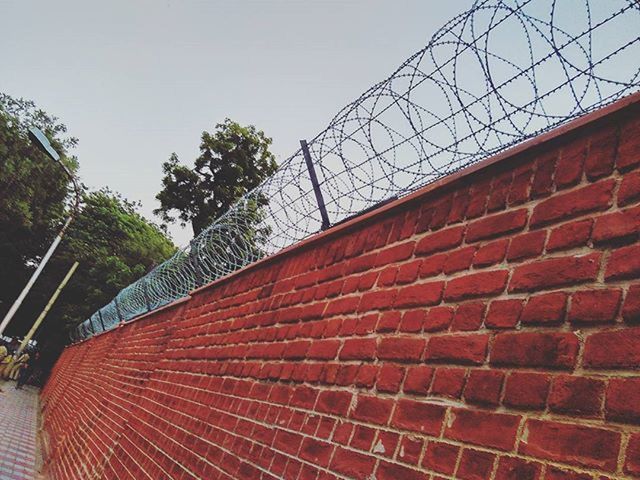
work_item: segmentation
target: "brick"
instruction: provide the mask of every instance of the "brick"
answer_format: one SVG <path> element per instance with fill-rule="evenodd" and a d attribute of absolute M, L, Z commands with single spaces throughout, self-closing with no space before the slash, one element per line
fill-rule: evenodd
<path fill-rule="evenodd" d="M 640 170 L 632 172 L 625 175 L 621 183 L 618 193 L 618 204 L 623 206 L 640 200 Z"/>
<path fill-rule="evenodd" d="M 423 260 L 420 266 L 419 274 L 420 278 L 426 278 L 438 275 L 442 272 L 445 261 L 448 255 L 446 253 L 442 253 L 444 254 L 432 255 L 428 257 Z"/>
<path fill-rule="evenodd" d="M 587 255 L 556 258 L 538 261 L 516 267 L 509 285 L 509 292 L 521 292 L 532 291 L 582 283 L 595 280 L 598 273 L 601 257 L 601 253 L 593 253 Z"/>
<path fill-rule="evenodd" d="M 464 396 L 467 402 L 477 404 L 492 405 L 496 406 L 499 402 L 500 395 L 504 378 L 504 373 L 492 370 L 471 370 L 466 385 L 464 392 Z"/>
<path fill-rule="evenodd" d="M 383 310 L 391 308 L 398 292 L 392 288 L 387 290 L 378 290 L 366 293 L 362 295 L 360 303 L 359 302 L 358 312 L 366 312 L 374 310 Z"/>
<path fill-rule="evenodd" d="M 425 320 L 427 316 L 427 311 L 420 309 L 416 310 L 404 311 L 401 322 L 399 327 L 399 331 L 406 333 L 416 333 L 422 331 L 423 325 Z"/>
<path fill-rule="evenodd" d="M 315 408 L 316 411 L 331 414 L 344 416 L 348 411 L 351 403 L 352 395 L 350 392 L 340 391 L 333 391 L 329 390 L 320 392 Z"/>
<path fill-rule="evenodd" d="M 482 215 L 486 210 L 487 203 L 491 184 L 491 177 L 479 178 L 472 185 L 470 191 L 470 198 L 466 214 L 467 219 L 476 218 Z"/>
<path fill-rule="evenodd" d="M 582 175 L 584 166 L 584 162 L 587 152 L 587 142 L 582 138 L 578 138 L 562 148 L 560 157 L 558 161 L 554 179 L 556 184 L 560 188 L 564 188 L 575 185 L 580 182 Z"/>
<path fill-rule="evenodd" d="M 490 357 L 490 365 L 507 365 L 529 367 L 537 367 L 569 369 L 574 367 L 576 363 L 579 343 L 577 335 L 570 333 L 523 332 L 521 333 L 499 333 L 495 338 Z"/>
<path fill-rule="evenodd" d="M 485 320 L 485 326 L 488 328 L 514 328 L 518 323 L 522 310 L 522 301 L 517 299 L 512 300 L 498 300 L 492 301 L 488 310 Z"/>
<path fill-rule="evenodd" d="M 461 334 L 457 335 L 448 335 L 432 336 L 429 340 L 425 354 L 425 360 L 435 362 L 445 361 L 450 363 L 473 364 L 481 364 L 485 361 L 489 336 L 485 334 Z"/>
<path fill-rule="evenodd" d="M 372 428 L 360 425 L 355 425 L 354 432 L 350 442 L 350 445 L 355 448 L 360 450 L 369 451 L 372 446 L 376 431 Z"/>
<path fill-rule="evenodd" d="M 328 443 L 324 442 L 308 437 L 303 440 L 300 452 L 300 458 L 308 461 L 314 464 L 326 467 L 329 465 L 330 457 L 333 452 L 334 446 Z"/>
<path fill-rule="evenodd" d="M 640 434 L 637 433 L 630 436 L 630 439 L 626 450 L 626 454 L 624 466 L 624 472 L 636 476 L 640 476 Z"/>
<path fill-rule="evenodd" d="M 428 480 L 432 477 L 424 473 L 396 464 L 392 464 L 388 462 L 382 461 L 377 469 L 375 478 L 378 480 L 395 480 L 399 479 L 408 480 Z"/>
<path fill-rule="evenodd" d="M 434 371 L 433 368 L 425 366 L 408 367 L 403 389 L 404 392 L 407 393 L 419 395 L 425 395 L 428 393 Z"/>
<path fill-rule="evenodd" d="M 571 465 L 575 465 L 600 469 L 606 471 L 615 471 L 621 440 L 619 433 L 605 429 L 548 421 L 530 419 L 525 426 L 524 436 L 527 440 L 521 444 L 521 449 L 524 454 L 547 460 L 556 461 Z"/>
<path fill-rule="evenodd" d="M 452 421 L 448 421 L 444 434 L 446 438 L 485 447 L 506 451 L 510 451 L 514 448 L 517 432 L 521 417 L 517 415 L 494 413 L 476 410 L 456 409 L 451 410 Z"/>
<path fill-rule="evenodd" d="M 396 393 L 400 390 L 400 386 L 403 380 L 405 372 L 404 368 L 394 365 L 385 364 L 379 369 L 376 385 L 377 390 L 381 392 Z"/>
<path fill-rule="evenodd" d="M 371 360 L 375 359 L 377 343 L 375 338 L 358 338 L 345 340 L 343 347 L 340 351 L 339 358 L 341 360 Z"/>
<path fill-rule="evenodd" d="M 473 261 L 473 265 L 477 267 L 484 267 L 493 265 L 501 262 L 505 258 L 507 247 L 509 242 L 506 238 L 490 242 L 479 247 L 475 254 Z"/>
<path fill-rule="evenodd" d="M 527 461 L 523 459 L 511 457 L 500 457 L 499 463 L 495 478 L 495 480 L 539 480 L 541 477 L 541 472 L 542 468 L 541 464 L 535 462 Z"/>
<path fill-rule="evenodd" d="M 472 331 L 480 329 L 483 321 L 485 307 L 485 303 L 467 303 L 459 306 L 456 310 L 451 327 L 451 331 Z"/>
<path fill-rule="evenodd" d="M 566 310 L 567 298 L 567 294 L 562 292 L 551 293 L 532 296 L 527 302 L 521 317 L 522 323 L 532 325 L 556 325 L 563 322 Z"/>
<path fill-rule="evenodd" d="M 465 218 L 465 214 L 468 207 L 469 201 L 469 192 L 467 188 L 463 190 L 458 190 L 455 195 L 453 199 L 451 210 L 448 218 L 447 223 L 451 224 L 456 223 L 461 221 Z"/>
<path fill-rule="evenodd" d="M 395 451 L 400 439 L 400 435 L 394 432 L 382 431 L 378 431 L 378 438 L 376 443 L 372 452 L 380 454 L 389 458 L 393 458 Z"/>
<path fill-rule="evenodd" d="M 640 228 L 640 206 L 634 207 L 600 216 L 595 219 L 592 235 L 592 238 L 595 243 L 602 243 L 612 241 L 616 241 L 626 238 L 637 239 Z"/>
<path fill-rule="evenodd" d="M 504 404 L 512 407 L 525 409 L 540 410 L 545 408 L 550 385 L 550 377 L 545 374 L 514 372 L 508 376 L 505 387 Z"/>
<path fill-rule="evenodd" d="M 425 332 L 435 332 L 448 329 L 452 321 L 454 312 L 452 307 L 437 307 L 429 309 L 423 324 L 423 328 Z"/>
<path fill-rule="evenodd" d="M 532 257 L 539 256 L 543 251 L 547 233 L 543 230 L 530 232 L 519 235 L 512 238 L 509 247 L 507 255 L 507 261 L 513 261 L 520 260 Z"/>
<path fill-rule="evenodd" d="M 477 247 L 473 246 L 462 248 L 450 253 L 444 263 L 443 270 L 445 274 L 449 274 L 469 269 Z"/>
<path fill-rule="evenodd" d="M 547 244 L 547 250 L 548 252 L 571 248 L 585 246 L 590 238 L 593 223 L 593 219 L 585 219 L 572 222 L 562 225 L 551 230 Z"/>
<path fill-rule="evenodd" d="M 625 247 L 612 251 L 606 266 L 605 275 L 606 280 L 616 280 L 628 278 L 635 278 L 640 277 L 640 243 Z"/>
<path fill-rule="evenodd" d="M 640 367 L 640 327 L 635 327 L 616 330 L 596 332 L 586 338 L 583 363 L 588 368 L 611 368 L 615 369 L 624 368 L 634 369 Z"/>
<path fill-rule="evenodd" d="M 485 480 L 489 478 L 491 474 L 495 460 L 495 455 L 487 452 L 483 452 L 469 449 L 464 449 L 461 456 L 460 465 L 459 465 L 456 478 L 463 480 Z"/>
<path fill-rule="evenodd" d="M 508 270 L 494 270 L 496 271 L 483 272 L 467 275 L 450 280 L 445 287 L 444 299 L 447 301 L 454 301 L 477 297 L 490 296 L 494 296 L 504 291 L 507 282 L 508 274 Z"/>
<path fill-rule="evenodd" d="M 615 378 L 610 380 L 607 388 L 605 410 L 607 419 L 622 422 L 640 424 L 640 378 Z"/>
<path fill-rule="evenodd" d="M 640 319 L 640 284 L 635 284 L 630 287 L 627 293 L 622 310 L 622 315 L 626 323 L 637 323 Z"/>
<path fill-rule="evenodd" d="M 549 195 L 553 190 L 553 177 L 556 169 L 557 157 L 557 152 L 551 152 L 536 161 L 536 169 L 534 173 L 534 177 L 531 190 L 531 198 L 538 198 Z"/>
<path fill-rule="evenodd" d="M 370 479 L 375 467 L 376 461 L 375 457 L 365 455 L 349 450 L 342 448 L 337 448 L 332 459 L 330 466 L 331 470 L 336 471 L 341 474 L 357 480 L 366 480 Z"/>
<path fill-rule="evenodd" d="M 448 475 L 452 475 L 455 469 L 458 455 L 460 451 L 459 447 L 454 445 L 433 441 L 429 441 L 425 453 L 422 464 L 423 467 L 441 473 Z"/>
<path fill-rule="evenodd" d="M 456 247 L 461 244 L 466 227 L 462 226 L 456 226 L 439 231 L 426 236 L 417 243 L 415 250 L 415 255 L 428 255 L 437 252 L 451 249 Z"/>
<path fill-rule="evenodd" d="M 435 395 L 440 395 L 455 398 L 460 398 L 466 379 L 466 370 L 461 368 L 438 368 L 435 373 L 431 393 Z"/>
<path fill-rule="evenodd" d="M 320 341 L 316 341 L 311 344 L 307 353 L 307 359 L 314 359 L 325 360 L 334 359 L 336 356 L 341 344 L 340 341 L 334 340 L 324 340 Z"/>
<path fill-rule="evenodd" d="M 394 337 L 390 338 L 383 338 L 378 345 L 377 355 L 379 359 L 386 360 L 392 360 L 404 362 L 418 361 L 422 356 L 425 345 L 425 340 L 416 338 L 406 337 Z"/>
<path fill-rule="evenodd" d="M 466 239 L 469 242 L 474 242 L 480 240 L 494 237 L 520 230 L 525 226 L 528 216 L 526 208 L 521 210 L 510 211 L 494 215 L 477 220 L 469 224 Z"/>
<path fill-rule="evenodd" d="M 504 209 L 506 206 L 513 174 L 510 170 L 494 178 L 492 183 L 491 190 L 487 205 L 488 211 L 495 211 Z"/>
<path fill-rule="evenodd" d="M 401 399 L 397 403 L 393 417 L 391 421 L 391 425 L 396 428 L 418 432 L 429 435 L 438 435 L 445 417 L 446 408 L 442 406 L 433 404 L 422 403 L 410 400 Z"/>
<path fill-rule="evenodd" d="M 376 266 L 384 266 L 399 262 L 406 260 L 412 256 L 415 248 L 415 241 L 408 241 L 385 249 L 379 252 L 378 253 L 376 259 Z"/>
<path fill-rule="evenodd" d="M 549 406 L 551 411 L 576 415 L 595 416 L 599 414 L 603 400 L 605 386 L 603 381 L 597 379 L 566 375 L 558 375 L 553 381 L 549 398 Z"/>
<path fill-rule="evenodd" d="M 409 307 L 417 307 L 435 305 L 440 303 L 444 286 L 444 282 L 439 281 L 409 286 L 400 289 L 393 305 L 400 308 Z"/>
<path fill-rule="evenodd" d="M 533 226 L 539 226 L 555 222 L 561 220 L 565 220 L 591 212 L 605 210 L 610 207 L 612 200 L 612 196 L 615 180 L 605 180 L 587 186 L 575 189 L 566 193 L 553 196 L 536 205 L 533 212 L 530 223 Z"/>
<path fill-rule="evenodd" d="M 398 460 L 411 465 L 417 466 L 419 462 L 424 446 L 423 440 L 412 435 L 408 436 L 403 436 L 401 446 L 398 453 Z"/>
<path fill-rule="evenodd" d="M 589 290 L 576 292 L 572 294 L 571 301 L 571 308 L 568 316 L 569 320 L 573 323 L 593 324 L 598 323 L 612 323 L 615 319 L 621 302 L 622 292 L 620 289 L 602 289 L 598 290 Z"/>
<path fill-rule="evenodd" d="M 617 125 L 602 128 L 595 132 L 590 140 L 589 150 L 585 162 L 585 171 L 589 179 L 592 180 L 612 174 L 614 166 L 618 141 Z"/>
<path fill-rule="evenodd" d="M 376 327 L 376 332 L 394 332 L 398 329 L 401 322 L 402 314 L 396 311 L 386 311 L 381 314 L 380 318 Z"/>
<path fill-rule="evenodd" d="M 402 285 L 412 283 L 417 279 L 419 274 L 420 268 L 423 262 L 422 260 L 417 260 L 401 265 L 398 270 L 397 275 L 395 280 L 397 284 L 401 284 Z"/>
<path fill-rule="evenodd" d="M 640 118 L 639 120 L 636 114 L 625 123 L 621 130 L 618 148 L 618 156 L 616 162 L 616 167 L 621 170 L 626 170 L 634 167 L 640 164 L 640 141 L 638 138 L 638 130 L 640 127 Z"/>

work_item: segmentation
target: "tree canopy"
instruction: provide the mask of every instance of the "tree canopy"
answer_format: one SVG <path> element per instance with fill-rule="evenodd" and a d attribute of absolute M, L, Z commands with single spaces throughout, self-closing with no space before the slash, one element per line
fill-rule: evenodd
<path fill-rule="evenodd" d="M 107 303 L 123 288 L 174 253 L 175 247 L 162 229 L 137 213 L 137 205 L 107 189 L 89 191 L 84 188 L 80 213 L 67 231 L 65 237 L 5 332 L 11 335 L 24 335 L 73 262 L 77 260 L 81 263 L 36 336 L 41 341 L 51 340 L 59 346 L 67 340 L 67 331 Z M 4 316 L 59 230 L 68 212 L 69 182 L 62 169 L 33 146 L 27 136 L 27 127 L 34 125 L 43 130 L 70 170 L 77 171 L 78 161 L 68 153 L 77 140 L 66 136 L 66 128 L 57 119 L 38 109 L 34 103 L 0 94 L 0 316 Z"/>
<path fill-rule="evenodd" d="M 200 154 L 195 160 L 194 169 L 181 165 L 175 152 L 163 166 L 162 189 L 156 197 L 162 206 L 154 211 L 164 222 L 176 222 L 175 211 L 182 226 L 190 222 L 195 236 L 217 218 L 229 210 L 236 200 L 257 186 L 266 178 L 273 174 L 277 167 L 274 156 L 269 150 L 272 140 L 253 126 L 243 126 L 227 118 L 223 123 L 217 124 L 213 133 L 203 132 L 201 137 Z"/>

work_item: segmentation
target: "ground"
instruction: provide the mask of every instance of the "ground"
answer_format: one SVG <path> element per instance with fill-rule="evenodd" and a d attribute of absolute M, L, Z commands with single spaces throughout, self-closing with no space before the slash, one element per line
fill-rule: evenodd
<path fill-rule="evenodd" d="M 0 395 L 0 480 L 32 480 L 36 478 L 38 459 L 38 452 L 36 439 L 38 419 L 38 398 L 39 390 L 34 387 L 27 386 L 20 390 L 15 390 L 15 382 L 8 382 L 1 386 L 3 391 Z"/>

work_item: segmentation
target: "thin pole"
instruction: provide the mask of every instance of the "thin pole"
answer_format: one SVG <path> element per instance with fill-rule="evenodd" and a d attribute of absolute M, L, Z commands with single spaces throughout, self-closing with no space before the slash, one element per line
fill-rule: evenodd
<path fill-rule="evenodd" d="M 314 192 L 318 205 L 322 220 L 321 230 L 327 230 L 330 226 L 330 222 L 326 208 L 313 163 L 306 140 L 300 140 L 300 143 L 305 160 L 309 173 Z"/>
<path fill-rule="evenodd" d="M 19 355 L 25 348 L 56 301 L 58 297 L 78 267 L 79 264 L 76 260 L 51 297 L 49 301 L 32 326 L 28 333 L 23 340 L 18 350 L 17 354 Z"/>
<path fill-rule="evenodd" d="M 67 220 L 61 230 L 56 237 L 29 280 L 9 310 L 0 324 L 0 336 L 3 335 L 6 328 L 32 287 L 63 238 L 64 234 L 74 217 L 73 213 Z"/>

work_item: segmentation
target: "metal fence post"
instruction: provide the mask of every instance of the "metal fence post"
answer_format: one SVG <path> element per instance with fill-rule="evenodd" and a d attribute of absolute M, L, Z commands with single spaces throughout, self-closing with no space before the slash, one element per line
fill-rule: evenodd
<path fill-rule="evenodd" d="M 118 316 L 119 321 L 121 324 L 124 320 L 120 310 L 119 303 L 116 294 L 116 297 L 114 297 L 114 301 L 116 312 Z"/>
<path fill-rule="evenodd" d="M 106 331 L 106 329 L 101 312 L 101 310 L 98 310 L 98 315 L 103 331 Z"/>
<path fill-rule="evenodd" d="M 147 310 L 149 313 L 152 309 L 150 299 L 148 292 L 148 288 L 146 278 L 143 278 L 142 282 L 143 284 L 143 293 Z"/>
<path fill-rule="evenodd" d="M 314 192 L 322 219 L 322 224 L 321 229 L 326 231 L 330 226 L 330 222 L 322 194 L 313 163 L 306 140 L 299 140 L 305 161 L 310 177 Z"/>

